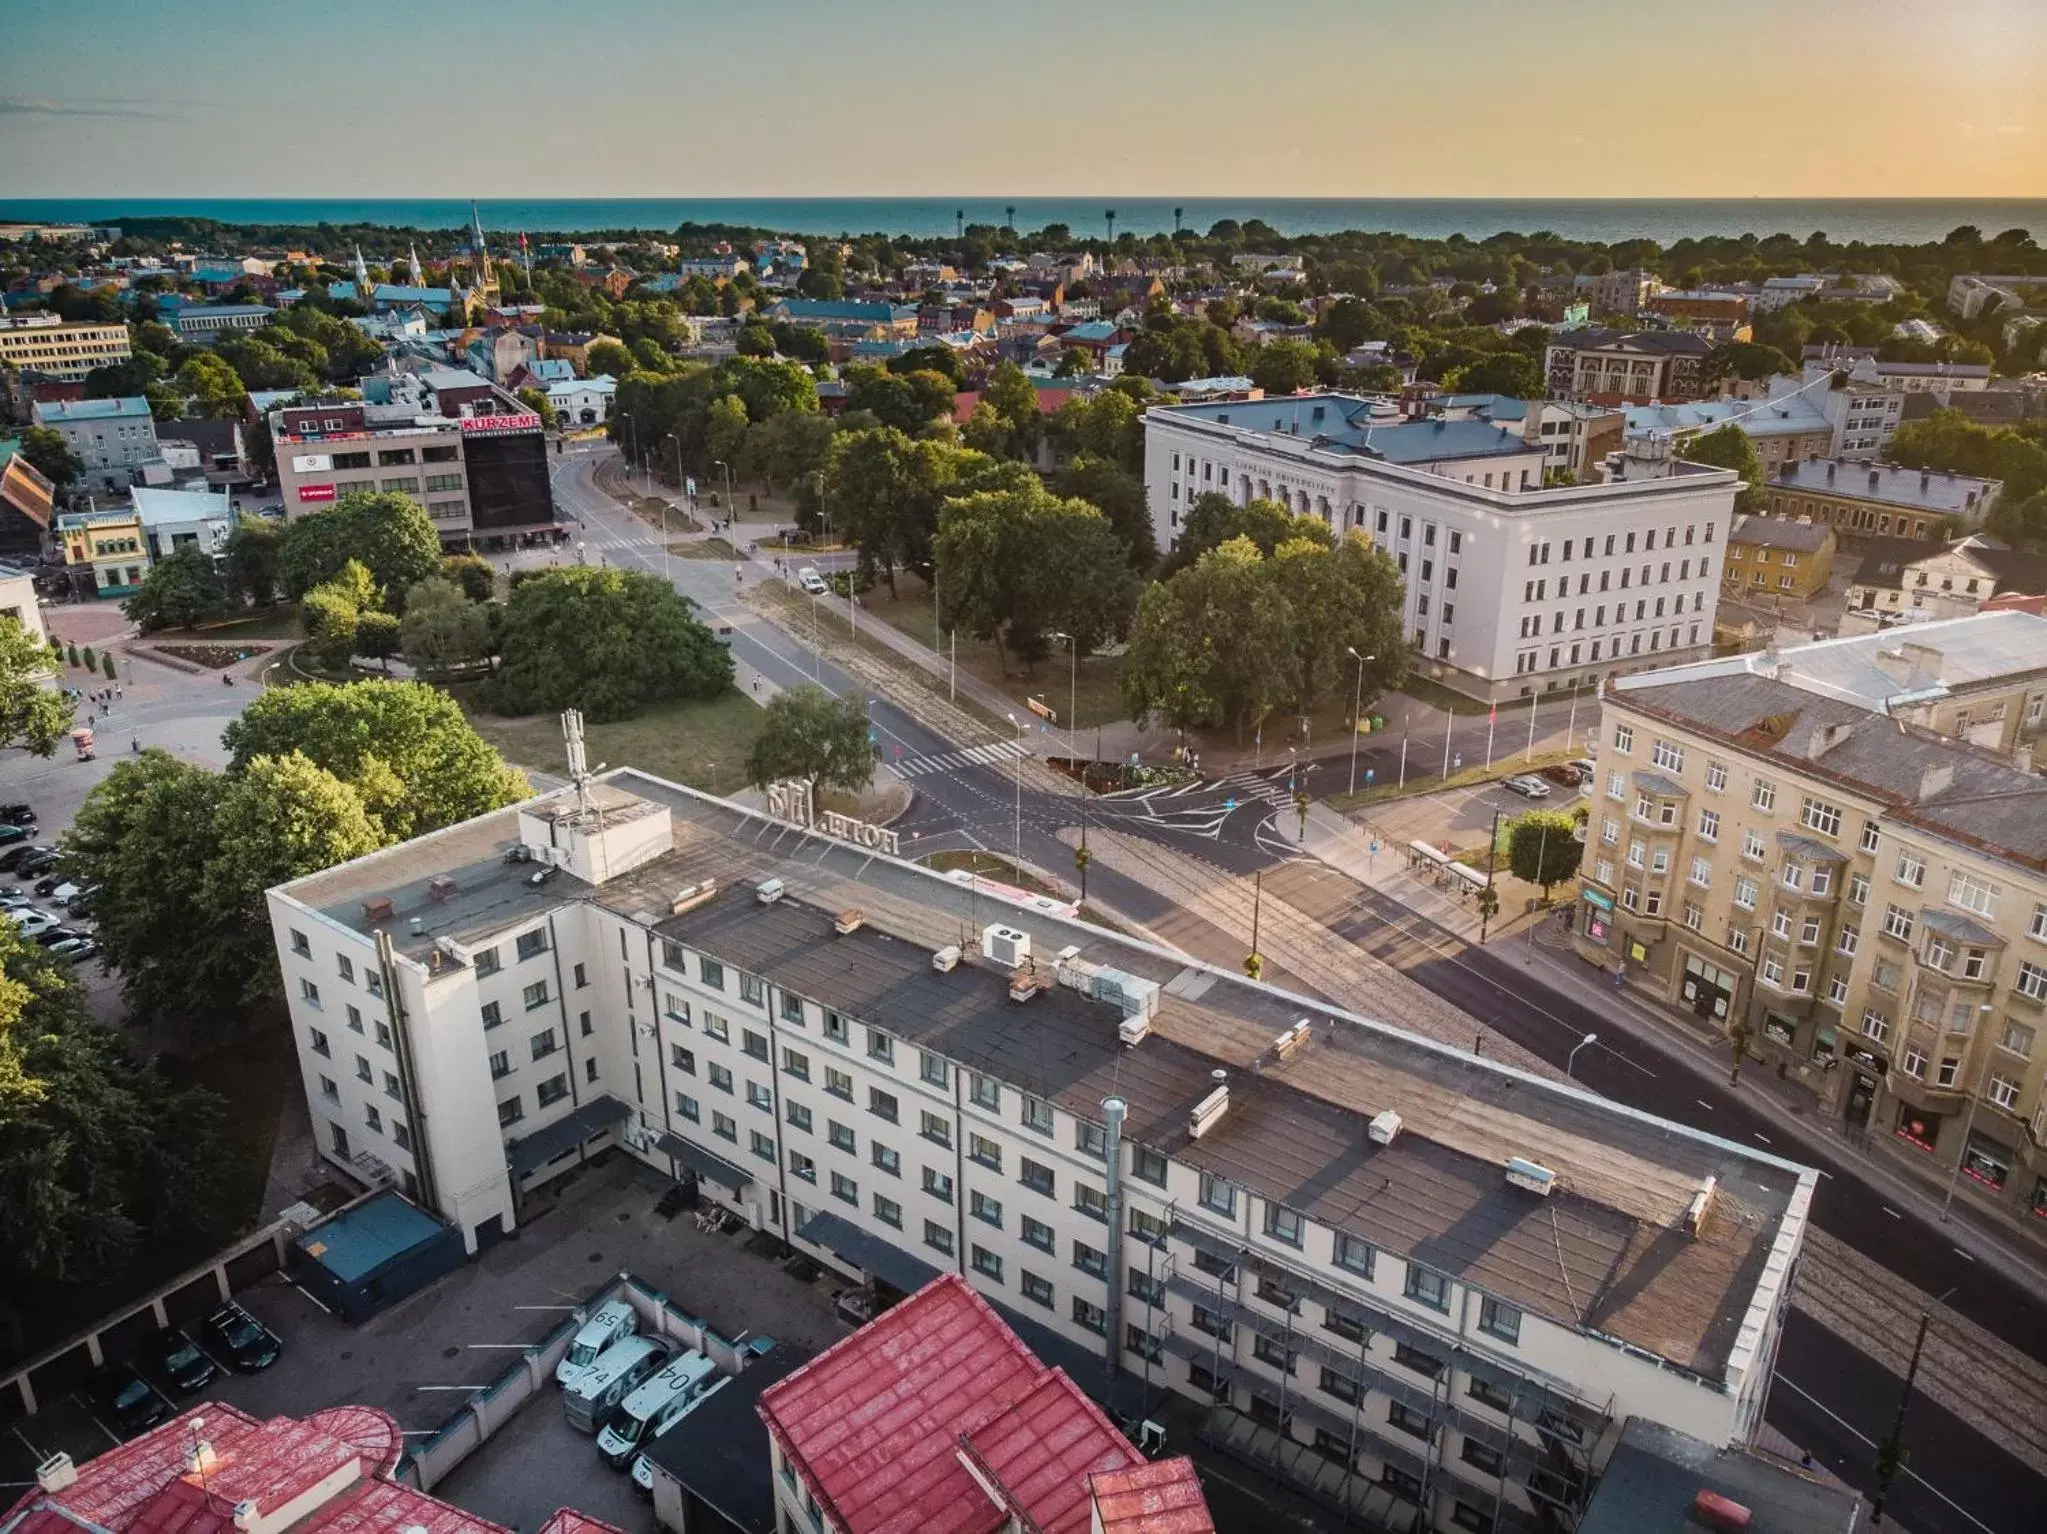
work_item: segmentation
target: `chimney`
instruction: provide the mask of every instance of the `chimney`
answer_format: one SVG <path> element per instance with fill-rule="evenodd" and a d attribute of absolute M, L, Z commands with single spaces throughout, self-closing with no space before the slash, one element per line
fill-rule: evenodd
<path fill-rule="evenodd" d="M 1834 481 L 1836 465 L 1831 459 L 1827 464 L 1826 469 L 1826 475 L 1827 479 L 1830 484 Z"/>
<path fill-rule="evenodd" d="M 260 1521 L 261 1515 L 257 1501 L 245 1499 L 236 1503 L 233 1512 L 233 1523 L 235 1528 L 245 1534 L 254 1529 Z"/>
<path fill-rule="evenodd" d="M 1954 769 L 1951 762 L 1938 763 L 1923 768 L 1916 798 L 1917 803 L 1924 804 L 1945 791 L 1952 784 Z"/>
<path fill-rule="evenodd" d="M 1868 475 L 1868 486 L 1871 490 L 1875 490 L 1880 486 L 1881 474 L 1879 470 L 1871 469 Z"/>
<path fill-rule="evenodd" d="M 1920 483 L 1921 492 L 1924 493 L 1930 488 L 1931 476 L 1930 472 L 1926 471 L 1922 471 Z"/>
<path fill-rule="evenodd" d="M 74 1462 L 68 1453 L 59 1451 L 41 1462 L 36 1469 L 37 1483 L 44 1493 L 53 1495 L 69 1489 L 77 1483 L 77 1474 Z"/>

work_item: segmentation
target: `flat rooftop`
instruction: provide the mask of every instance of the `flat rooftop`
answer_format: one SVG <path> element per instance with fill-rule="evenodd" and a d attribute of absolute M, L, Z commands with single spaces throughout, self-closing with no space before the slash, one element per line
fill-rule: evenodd
<path fill-rule="evenodd" d="M 2000 482 L 1939 471 L 1930 471 L 1849 460 L 1803 459 L 1788 461 L 1766 479 L 1763 488 L 1815 494 L 1934 512 L 1960 513 L 1981 508 Z"/>
<path fill-rule="evenodd" d="M 1367 1019 L 1083 922 L 1001 902 L 925 868 L 857 848 L 629 769 L 607 773 L 598 790 L 670 811 L 673 849 L 598 888 L 564 871 L 534 885 L 534 865 L 505 860 L 519 836 L 519 810 L 511 808 L 287 885 L 284 892 L 363 934 L 381 926 L 416 961 L 442 936 L 464 945 L 493 939 L 567 901 L 585 899 L 859 1020 L 882 1019 L 892 1034 L 1097 1121 L 1104 1095 L 1126 1099 L 1128 1137 L 1565 1324 L 1608 1335 L 1711 1379 L 1750 1366 L 1759 1285 L 1785 1279 L 1778 1238 L 1801 1227 L 1813 1174 L 1790 1163 L 1434 1043 L 1400 1028 L 1400 1018 Z M 1118 1040 L 1119 1010 L 1049 981 L 1054 956 L 1071 945 L 1083 960 L 1156 982 L 1162 989 L 1150 1036 L 1131 1048 Z M 1009 1000 L 1009 972 L 975 957 L 980 930 L 995 920 L 1028 933 L 1045 990 L 1021 1004 Z M 1219 1068 L 1230 1071 L 1230 1107 L 1200 1140 L 1189 1134 L 1189 1113 Z M 1502 1164 L 1518 1155 L 1555 1170 L 1558 1190 L 1545 1200 L 1506 1185 Z M 1701 1238 L 1683 1233 L 1685 1208 L 1709 1176 L 1717 1199 Z M 1390 1147 L 1369 1142 L 1365 1122 L 1391 1108 L 1407 1126 Z M 720 893 L 681 915 L 668 914 L 677 893 L 710 878 Z M 931 952 L 958 943 L 968 956 L 951 974 L 931 969 Z M 1308 1040 L 1278 1059 L 1274 1039 L 1305 1017 Z M 784 881 L 785 899 L 763 906 L 753 887 L 770 876 Z M 833 921 L 853 907 L 866 925 L 842 937 Z"/>

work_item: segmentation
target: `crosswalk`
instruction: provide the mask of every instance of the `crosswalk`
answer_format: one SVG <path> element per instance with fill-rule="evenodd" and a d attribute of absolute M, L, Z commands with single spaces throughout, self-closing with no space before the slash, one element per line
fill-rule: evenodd
<path fill-rule="evenodd" d="M 891 765 L 902 775 L 912 777 L 970 766 L 1005 764 L 1027 754 L 1014 742 L 1005 740 L 968 748 L 907 758 Z"/>

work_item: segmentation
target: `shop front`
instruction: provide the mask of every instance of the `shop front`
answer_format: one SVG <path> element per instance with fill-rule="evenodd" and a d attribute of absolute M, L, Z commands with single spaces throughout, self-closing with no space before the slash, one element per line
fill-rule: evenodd
<path fill-rule="evenodd" d="M 1889 1061 L 1882 1053 L 1858 1044 L 1847 1044 L 1842 1052 L 1847 1069 L 1843 1114 L 1844 1124 L 1853 1129 L 1866 1129 L 1883 1081 L 1888 1074 Z"/>
<path fill-rule="evenodd" d="M 1683 974 L 1679 995 L 1680 1001 L 1700 1019 L 1724 1025 L 1739 988 L 1739 976 L 1716 966 L 1696 954 L 1685 952 Z"/>
<path fill-rule="evenodd" d="M 1908 1102 L 1900 1102 L 1897 1106 L 1894 1132 L 1897 1139 L 1912 1147 L 1930 1154 L 1937 1154 L 1944 1116 Z"/>

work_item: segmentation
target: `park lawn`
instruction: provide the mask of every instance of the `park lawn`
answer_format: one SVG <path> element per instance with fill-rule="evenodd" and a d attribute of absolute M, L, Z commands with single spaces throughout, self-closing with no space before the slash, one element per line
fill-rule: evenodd
<path fill-rule="evenodd" d="M 712 793 L 729 794 L 746 786 L 744 760 L 763 722 L 763 710 L 735 689 L 709 701 L 683 701 L 654 705 L 634 720 L 585 724 L 587 755 L 592 764 L 635 768 Z M 474 709 L 467 697 L 462 699 L 473 728 L 514 764 L 559 776 L 566 771 L 560 725 L 557 716 L 504 717 Z"/>
<path fill-rule="evenodd" d="M 1120 693 L 1121 656 L 1082 656 L 1075 676 L 1066 646 L 1054 640 L 1053 651 L 1029 674 L 1005 674 L 992 644 L 961 634 L 957 641 L 957 663 L 962 673 L 972 675 L 1003 692 L 1023 712 L 1029 698 L 1038 698 L 1053 710 L 1059 730 L 1068 727 L 1069 702 L 1077 711 L 1080 730 L 1115 723 L 1128 717 Z M 898 575 L 899 596 L 891 600 L 886 584 L 878 582 L 863 598 L 861 617 L 875 617 L 930 649 L 934 636 L 934 615 L 928 587 L 912 575 Z M 941 653 L 948 663 L 953 659 L 950 641 Z"/>

